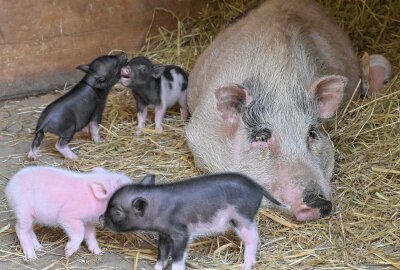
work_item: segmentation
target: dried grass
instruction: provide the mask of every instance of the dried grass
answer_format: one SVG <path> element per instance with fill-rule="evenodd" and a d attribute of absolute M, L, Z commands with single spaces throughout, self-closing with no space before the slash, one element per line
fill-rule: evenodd
<path fill-rule="evenodd" d="M 345 113 L 326 126 L 336 149 L 336 166 L 333 183 L 336 188 L 336 212 L 326 218 L 307 223 L 298 224 L 275 212 L 264 209 L 259 210 L 258 220 L 261 242 L 256 269 L 379 269 L 400 269 L 400 80 L 399 73 L 400 53 L 400 1 L 361 0 L 353 1 L 339 0 L 333 1 L 319 0 L 349 33 L 360 55 L 364 51 L 371 53 L 384 53 L 394 65 L 395 78 L 385 92 L 376 99 L 359 100 L 349 105 Z M 72 142 L 80 157 L 76 162 L 62 161 L 58 165 L 82 171 L 90 170 L 93 166 L 103 166 L 112 170 L 124 172 L 134 177 L 139 177 L 147 173 L 155 173 L 161 176 L 159 181 L 172 181 L 200 174 L 194 165 L 191 154 L 185 142 L 183 128 L 185 123 L 180 120 L 178 111 L 169 111 L 165 123 L 165 130 L 162 134 L 154 132 L 154 125 L 149 125 L 141 137 L 134 136 L 136 117 L 133 99 L 129 91 L 117 86 L 110 96 L 105 113 L 102 132 L 103 143 L 95 145 L 82 136 Z M 215 34 L 234 17 L 240 14 L 250 6 L 254 6 L 258 1 L 220 1 L 212 0 L 204 9 L 197 20 L 186 18 L 182 20 L 177 19 L 177 30 L 157 29 L 158 34 L 148 38 L 141 53 L 160 63 L 176 63 L 190 71 L 197 57 L 212 40 Z M 223 236 L 202 238 L 191 244 L 187 265 L 196 269 L 239 269 L 243 260 L 243 246 L 232 232 Z M 132 257 L 136 268 L 137 258 L 154 261 L 156 257 L 156 243 L 152 234 L 117 235 L 105 230 L 99 230 L 98 237 L 102 247 Z M 55 136 L 42 149 L 42 155 L 58 155 L 53 148 Z M 65 245 L 65 238 L 61 239 L 59 231 L 51 231 L 59 237 L 48 237 L 58 243 L 50 242 L 46 245 Z M 19 250 L 9 256 L 11 260 L 22 254 Z M 176 18 L 172 11 L 156 10 L 155 15 L 159 12 L 168 12 Z M 11 228 L 0 235 L 13 233 Z M 80 253 L 87 252 L 82 247 Z"/>

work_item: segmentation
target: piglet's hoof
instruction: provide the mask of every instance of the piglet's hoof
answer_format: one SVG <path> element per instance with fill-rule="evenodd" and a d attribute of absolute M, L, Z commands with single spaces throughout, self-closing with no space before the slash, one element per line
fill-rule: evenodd
<path fill-rule="evenodd" d="M 98 137 L 93 137 L 92 140 L 95 144 L 101 143 L 101 139 L 100 136 L 96 136 Z"/>
<path fill-rule="evenodd" d="M 99 255 L 103 253 L 101 249 L 97 246 L 93 246 L 95 247 L 90 247 L 88 248 L 90 252 L 96 255 Z"/>
<path fill-rule="evenodd" d="M 163 130 L 163 127 L 161 126 L 159 126 L 155 128 L 155 131 L 160 132 L 164 131 Z"/>
<path fill-rule="evenodd" d="M 33 150 L 30 150 L 27 156 L 29 160 L 30 158 L 31 161 L 35 161 L 37 159 L 37 155 L 35 154 Z"/>

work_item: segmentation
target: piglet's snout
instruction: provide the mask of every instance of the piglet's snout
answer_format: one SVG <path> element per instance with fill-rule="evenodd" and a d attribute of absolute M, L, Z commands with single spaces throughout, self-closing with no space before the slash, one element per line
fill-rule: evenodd
<path fill-rule="evenodd" d="M 124 77 L 129 77 L 129 76 L 131 72 L 130 68 L 128 67 L 123 67 L 121 70 L 121 76 Z"/>

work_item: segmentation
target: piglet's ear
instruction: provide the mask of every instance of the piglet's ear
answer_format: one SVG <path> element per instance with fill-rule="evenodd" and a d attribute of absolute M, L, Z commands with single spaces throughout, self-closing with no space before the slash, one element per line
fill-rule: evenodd
<path fill-rule="evenodd" d="M 157 64 L 153 66 L 153 71 L 152 76 L 157 79 L 160 78 L 164 71 L 166 67 L 164 66 L 166 65 L 161 65 Z"/>
<path fill-rule="evenodd" d="M 248 93 L 247 89 L 240 85 L 236 84 L 229 84 L 218 87 L 215 92 L 215 96 L 217 100 L 217 109 L 221 114 L 222 119 L 226 121 L 231 124 L 235 124 L 238 123 L 245 109 L 252 101 L 252 97 Z"/>
<path fill-rule="evenodd" d="M 135 213 L 139 216 L 143 216 L 146 210 L 148 203 L 146 199 L 142 198 L 137 198 L 132 201 L 132 206 L 134 210 Z"/>
<path fill-rule="evenodd" d="M 109 193 L 106 187 L 101 183 L 92 183 L 91 182 L 90 187 L 95 197 L 99 200 L 104 200 L 108 198 L 109 197 Z"/>
<path fill-rule="evenodd" d="M 89 65 L 87 64 L 83 64 L 85 65 L 81 65 L 75 68 L 77 68 L 77 69 L 82 71 L 86 73 L 90 72 L 89 71 Z"/>
<path fill-rule="evenodd" d="M 322 77 L 313 83 L 311 87 L 311 93 L 318 102 L 319 116 L 320 119 L 327 119 L 333 116 L 338 108 L 342 100 L 345 87 L 348 81 L 347 77 L 336 75 L 330 75 Z"/>
<path fill-rule="evenodd" d="M 144 178 L 139 184 L 145 186 L 155 185 L 155 175 L 153 174 L 147 174 Z"/>

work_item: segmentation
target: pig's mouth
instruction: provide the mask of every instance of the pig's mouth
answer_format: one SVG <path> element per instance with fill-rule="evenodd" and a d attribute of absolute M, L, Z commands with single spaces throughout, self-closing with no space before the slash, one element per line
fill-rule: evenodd
<path fill-rule="evenodd" d="M 131 78 L 127 75 L 121 75 L 120 82 L 121 80 L 122 85 L 127 86 L 130 84 L 131 80 Z"/>

